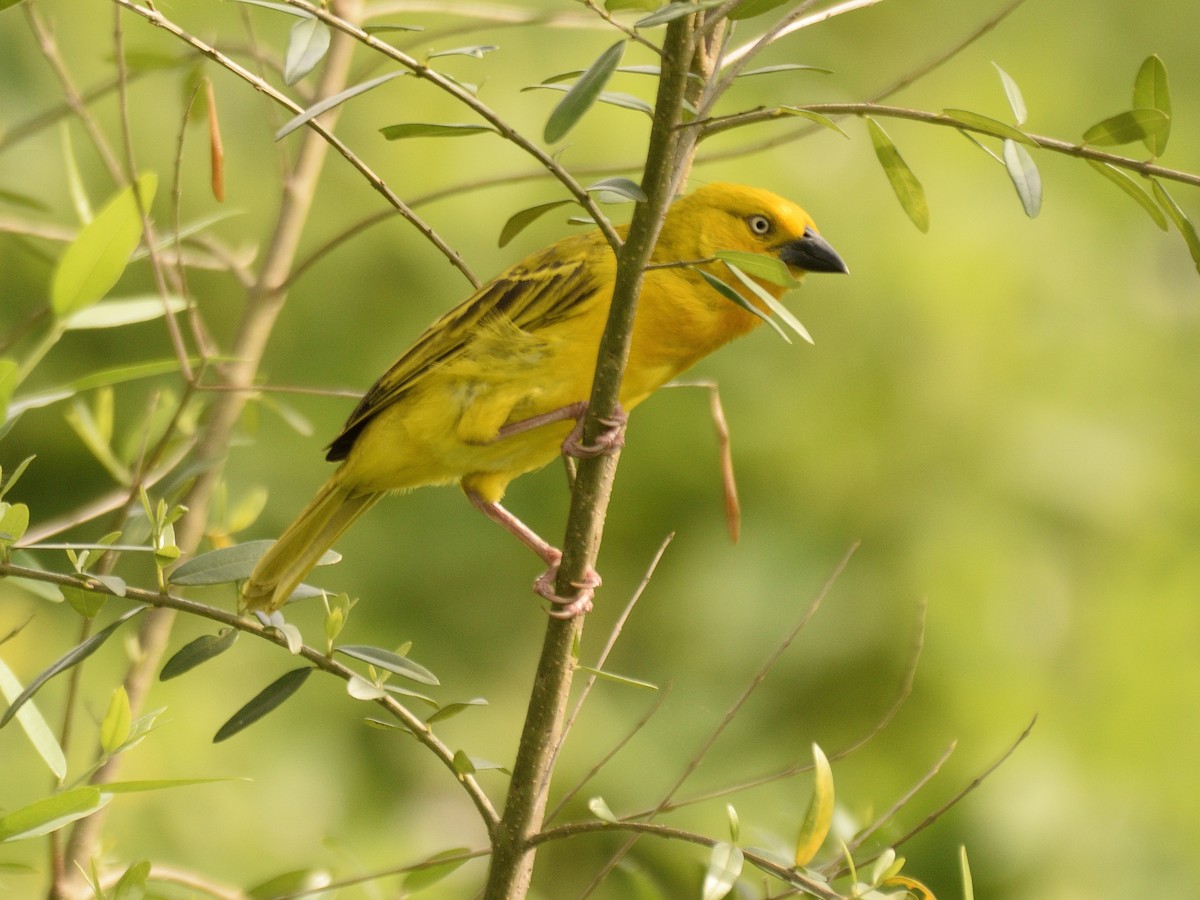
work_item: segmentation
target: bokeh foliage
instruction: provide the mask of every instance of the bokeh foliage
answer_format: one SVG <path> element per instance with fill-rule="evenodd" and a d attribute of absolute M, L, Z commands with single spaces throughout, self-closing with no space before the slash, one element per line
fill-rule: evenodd
<path fill-rule="evenodd" d="M 1045 189 L 1040 215 L 1030 220 L 1003 169 L 949 128 L 879 120 L 925 189 L 930 227 L 921 235 L 897 204 L 863 121 L 842 118 L 849 141 L 828 129 L 785 142 L 803 119 L 761 123 L 704 143 L 692 180 L 756 183 L 801 201 L 852 267 L 850 279 L 811 280 L 790 301 L 817 343 L 786 345 L 765 329 L 705 362 L 696 376 L 718 381 L 730 426 L 745 519 L 739 545 L 728 543 L 706 392 L 670 389 L 637 411 L 622 462 L 600 562 L 606 585 L 588 625 L 583 658 L 596 649 L 666 533 L 676 534 L 608 667 L 672 689 L 661 710 L 570 811 L 595 792 L 620 814 L 662 791 L 856 540 L 862 543 L 815 618 L 693 779 L 696 792 L 807 760 L 814 740 L 831 753 L 869 731 L 897 697 L 925 603 L 925 643 L 912 694 L 887 730 L 835 768 L 844 815 L 868 821 L 957 742 L 955 753 L 895 828 L 909 828 L 993 761 L 1037 714 L 1031 738 L 978 790 L 904 850 L 938 896 L 957 896 L 958 844 L 968 845 L 978 897 L 1188 896 L 1197 878 L 1200 667 L 1192 645 L 1197 632 L 1198 286 L 1189 250 L 1082 161 L 1032 149 Z M 320 679 L 258 726 L 215 746 L 211 736 L 238 706 L 295 663 L 275 649 L 245 641 L 200 671 L 153 688 L 161 726 L 128 754 L 138 778 L 250 778 L 119 799 L 111 808 L 105 840 L 117 859 L 165 861 L 243 885 L 312 861 L 346 874 L 376 870 L 484 839 L 470 809 L 407 739 L 362 726 L 363 708 Z M 382 503 L 339 544 L 346 560 L 320 580 L 359 598 L 346 631 L 354 643 L 412 647 L 438 673 L 447 699 L 488 698 L 443 726 L 448 738 L 482 759 L 510 760 L 544 621 L 527 593 L 532 563 L 448 489 Z M 1138 67 L 1156 53 L 1170 71 L 1173 123 L 1165 164 L 1200 170 L 1200 77 L 1182 3 L 1029 3 L 888 102 L 919 109 L 965 108 L 1013 121 L 996 63 L 1021 86 L 1031 131 L 1076 142 L 1095 123 L 1130 107 Z M 362 390 L 426 323 L 463 296 L 470 285 L 404 223 L 391 219 L 322 256 L 296 281 L 263 363 L 268 384 Z M 493 134 L 386 142 L 377 129 L 398 122 L 465 122 L 428 86 L 400 77 L 346 105 L 337 131 L 484 276 L 575 227 L 555 209 L 498 248 L 508 217 L 563 192 Z M 18 128 L 63 100 L 18 8 L 1 14 L 0 335 L 11 335 L 48 301 L 63 223 L 76 223 L 70 165 L 97 208 L 115 190 L 74 119 L 23 138 Z M 799 63 L 830 70 L 773 72 L 742 80 L 727 98 L 732 110 L 777 103 L 848 103 L 867 98 L 960 41 L 992 13 L 945 0 L 880 4 L 794 35 L 768 51 L 761 65 Z M 559 92 L 521 89 L 599 58 L 614 36 L 581 6 L 548 4 L 495 5 L 494 11 L 538 9 L 589 26 L 481 24 L 397 4 L 380 20 L 425 26 L 389 39 L 416 52 L 495 45 L 495 52 L 440 57 L 439 67 L 479 90 L 520 131 L 539 136 Z M 277 159 L 296 137 L 271 142 L 286 117 L 220 68 L 208 64 L 226 146 L 224 204 L 212 198 L 203 116 L 185 132 L 180 184 L 188 221 L 221 216 L 209 231 L 247 261 L 272 220 Z M 328 471 L 319 451 L 351 406 L 345 398 L 270 393 L 248 410 L 226 464 L 226 522 L 267 491 L 263 514 L 236 539 L 276 535 Z M 43 523 L 112 488 L 111 473 L 67 423 L 68 402 L 28 411 L 0 443 L 4 472 L 37 453 L 12 495 Z M 162 203 L 196 66 L 170 36 L 125 17 L 132 66 L 130 122 L 141 170 L 157 172 Z M 100 369 L 171 356 L 160 319 L 115 329 L 68 331 L 27 381 L 30 390 L 65 384 Z M 0 634 L 30 621 L 0 652 L 25 681 L 78 640 L 79 615 L 0 582 Z M 600 104 L 555 148 L 573 172 L 633 176 L 650 120 L 638 112 Z M 111 81 L 111 7 L 38 0 L 78 86 Z M 568 785 L 653 701 L 639 690 L 603 683 L 593 694 L 558 775 Z M 377 194 L 341 160 L 330 159 L 307 228 L 307 251 L 383 206 Z M 192 4 L 167 10 L 198 34 L 256 41 L 278 50 L 295 22 L 268 10 Z M 736 799 L 747 844 L 789 840 L 809 783 L 793 778 Z M 630 896 L 641 878 L 695 892 L 704 857 L 644 841 L 604 896 Z M 0 803 L 9 810 L 48 793 L 49 775 L 17 729 L 0 731 Z M 572 895 L 616 844 L 585 837 L 538 860 L 545 896 Z M 545 535 L 560 531 L 567 489 L 554 466 L 514 484 L 508 502 Z M 181 390 L 168 374 L 116 387 L 111 432 L 135 454 L 155 392 Z M 237 325 L 240 292 L 228 273 L 195 269 L 187 284 L 219 339 Z M 126 659 L 117 640 L 86 663 L 80 727 L 104 720 Z M 671 823 L 720 834 L 726 815 L 723 800 L 677 812 Z M 652 78 L 617 72 L 607 88 L 652 100 Z M 154 291 L 146 266 L 131 265 L 118 287 L 122 297 Z M 154 584 L 155 564 L 137 555 L 118 570 L 132 584 Z M 40 844 L 6 846 L 0 861 L 42 867 Z M 115 136 L 120 111 L 111 92 L 92 107 Z M 288 613 L 306 634 L 322 633 L 316 607 Z M 181 618 L 172 647 L 213 628 Z M 1197 208 L 1194 188 L 1168 187 L 1185 212 Z M 52 681 L 38 703 L 53 711 L 66 686 Z M 105 398 L 90 390 L 79 397 L 102 420 Z M 39 876 L 1 873 L 21 893 Z M 467 879 L 429 890 L 462 897 Z M 44 554 L 42 565 L 68 571 L 63 554 Z M 96 541 L 104 530 L 90 525 L 69 537 Z M 484 785 L 501 793 L 503 774 L 483 773 Z M 631 45 L 622 65 L 651 62 Z M 38 221 L 49 237 L 7 226 Z M 360 78 L 383 74 L 363 56 Z"/>

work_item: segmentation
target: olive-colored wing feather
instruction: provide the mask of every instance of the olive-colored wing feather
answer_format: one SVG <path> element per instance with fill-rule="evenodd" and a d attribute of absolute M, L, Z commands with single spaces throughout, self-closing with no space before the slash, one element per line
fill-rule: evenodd
<path fill-rule="evenodd" d="M 504 317 L 518 328 L 532 333 L 567 319 L 579 311 L 584 301 L 598 290 L 599 284 L 589 273 L 587 246 L 572 248 L 582 252 L 563 254 L 561 244 L 550 248 L 485 285 L 465 301 L 435 321 L 368 391 L 348 419 L 342 431 L 329 446 L 326 458 L 331 461 L 344 460 L 364 426 L 381 411 L 404 396 L 432 372 L 461 356 L 489 318 Z"/>

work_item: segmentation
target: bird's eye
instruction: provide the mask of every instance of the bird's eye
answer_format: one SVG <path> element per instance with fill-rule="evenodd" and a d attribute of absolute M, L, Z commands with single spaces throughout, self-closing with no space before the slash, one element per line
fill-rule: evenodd
<path fill-rule="evenodd" d="M 760 215 L 752 215 L 747 220 L 748 226 L 753 233 L 757 235 L 766 235 L 772 230 L 772 223 L 766 216 Z"/>

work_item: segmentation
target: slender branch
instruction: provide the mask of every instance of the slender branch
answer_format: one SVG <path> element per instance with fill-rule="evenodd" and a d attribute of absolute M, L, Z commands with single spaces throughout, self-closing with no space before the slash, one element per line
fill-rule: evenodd
<path fill-rule="evenodd" d="M 594 220 L 612 247 L 616 249 L 622 244 L 612 225 L 591 197 L 556 159 L 514 128 L 501 116 L 463 87 L 385 41 L 381 40 L 354 24 L 306 0 L 284 0 L 289 5 L 301 9 L 330 26 L 402 65 L 414 75 L 431 83 L 480 116 L 502 137 L 523 150 L 558 179 Z"/>
<path fill-rule="evenodd" d="M 623 821 L 589 821 L 561 826 L 545 831 L 533 838 L 532 843 L 538 845 L 586 834 L 604 834 L 624 832 L 633 832 L 634 836 L 649 835 L 671 840 L 691 843 L 710 848 L 723 841 L 685 830 L 659 824 Z M 752 861 L 755 867 L 805 891 L 809 895 L 830 900 L 843 900 L 843 895 L 822 882 L 805 876 L 795 869 L 786 867 L 752 850 L 743 849 L 745 858 Z"/>
<path fill-rule="evenodd" d="M 123 595 L 119 595 L 103 582 L 72 574 L 61 574 L 8 563 L 0 562 L 0 577 L 18 577 L 63 587 L 84 588 L 90 592 L 125 599 L 158 609 L 167 609 L 205 619 L 226 627 L 230 627 L 288 650 L 286 639 L 274 628 L 224 609 L 195 601 L 173 594 L 127 586 Z M 498 816 L 491 802 L 473 776 L 461 774 L 455 765 L 453 750 L 439 739 L 422 720 L 397 701 L 392 694 L 372 700 L 393 716 L 451 772 L 456 781 L 461 783 L 489 829 L 497 822 Z M 316 648 L 303 644 L 296 654 L 316 668 L 346 681 L 362 677 L 352 669 Z"/>
<path fill-rule="evenodd" d="M 310 119 L 305 126 L 318 134 L 356 169 L 374 189 L 429 241 L 476 287 L 479 283 L 461 256 L 441 239 L 433 229 L 410 209 L 372 169 L 333 133 L 328 123 L 336 111 L 332 110 L 322 117 L 325 121 Z M 130 0 L 110 0 L 114 3 L 143 18 L 153 25 L 163 29 L 243 80 L 278 104 L 296 114 L 302 113 L 304 109 L 263 80 L 214 47 L 204 42 L 161 14 L 158 10 L 138 5 Z M 342 30 L 354 36 L 352 26 L 335 16 L 322 10 L 322 17 L 346 25 Z"/>
<path fill-rule="evenodd" d="M 869 102 L 810 104 L 794 107 L 830 117 L 847 116 L 875 116 L 902 119 L 996 137 L 1005 136 L 982 125 L 962 122 L 946 114 Z M 1135 172 L 1147 177 L 1155 177 L 1200 187 L 1200 174 L 1171 169 L 1152 162 L 1126 157 L 1091 147 L 1041 135 L 1023 132 L 1032 144 L 1040 148 L 1065 155 L 1105 163 Z M 703 131 L 703 138 L 749 124 L 786 118 L 789 114 L 781 108 L 764 108 L 725 117 L 712 118 L 697 124 Z"/>

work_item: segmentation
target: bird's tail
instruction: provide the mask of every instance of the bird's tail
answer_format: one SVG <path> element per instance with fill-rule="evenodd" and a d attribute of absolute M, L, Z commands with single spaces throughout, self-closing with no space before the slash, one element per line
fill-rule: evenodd
<path fill-rule="evenodd" d="M 242 605 L 246 608 L 271 612 L 280 607 L 316 565 L 322 556 L 351 524 L 381 497 L 382 493 L 365 493 L 353 495 L 336 475 L 327 481 L 305 508 L 259 561 L 242 589 Z"/>

